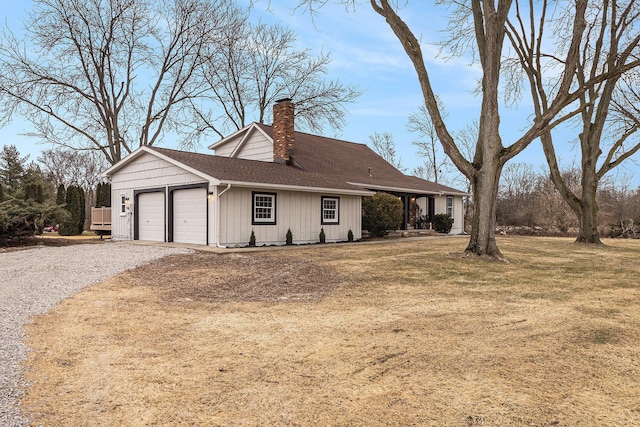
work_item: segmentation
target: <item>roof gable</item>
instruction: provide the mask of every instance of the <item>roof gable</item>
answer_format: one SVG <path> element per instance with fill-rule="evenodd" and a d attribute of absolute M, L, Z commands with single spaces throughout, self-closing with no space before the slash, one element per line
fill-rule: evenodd
<path fill-rule="evenodd" d="M 109 177 L 125 168 L 146 154 L 150 154 L 168 162 L 173 165 L 181 168 L 195 175 L 200 177 L 204 180 L 211 181 L 217 181 L 214 177 L 207 175 L 197 168 L 193 168 L 178 161 L 172 157 L 160 152 L 154 147 L 147 146 L 143 145 L 120 161 L 105 171 L 100 175 L 103 177 Z"/>
<path fill-rule="evenodd" d="M 267 134 L 257 123 L 253 123 L 248 126 L 217 142 L 207 148 L 215 150 L 215 155 L 226 157 L 230 157 L 271 162 L 273 161 L 273 142 L 270 134 Z"/>

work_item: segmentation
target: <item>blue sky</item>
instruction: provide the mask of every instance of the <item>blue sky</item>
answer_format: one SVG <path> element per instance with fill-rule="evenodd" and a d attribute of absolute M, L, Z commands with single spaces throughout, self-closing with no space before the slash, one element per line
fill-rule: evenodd
<path fill-rule="evenodd" d="M 348 105 L 347 126 L 336 135 L 327 128 L 326 135 L 356 142 L 367 143 L 374 132 L 390 132 L 394 137 L 398 156 L 409 170 L 422 162 L 411 142 L 418 137 L 408 132 L 406 126 L 409 114 L 416 112 L 422 103 L 422 96 L 415 71 L 397 39 L 382 18 L 373 11 L 367 2 L 347 11 L 344 6 L 335 4 L 330 0 L 314 19 L 308 14 L 293 10 L 297 0 L 256 0 L 251 19 L 284 23 L 297 33 L 300 48 L 310 48 L 316 52 L 329 52 L 332 58 L 328 78 L 359 86 L 365 91 L 355 104 Z M 469 58 L 458 58 L 447 61 L 436 56 L 438 48 L 429 43 L 442 36 L 439 31 L 446 26 L 446 8 L 433 6 L 432 2 L 412 2 L 399 13 L 416 34 L 422 36 L 423 49 L 433 86 L 443 101 L 448 114 L 447 123 L 452 132 L 478 119 L 480 98 L 472 94 L 481 75 L 477 66 L 471 65 Z M 34 160 L 42 150 L 50 147 L 19 135 L 29 130 L 29 124 L 16 117 L 12 124 L 0 129 L 1 144 L 16 144 L 22 154 L 30 154 Z M 516 107 L 503 108 L 501 127 L 503 144 L 508 145 L 518 138 L 527 124 L 527 116 L 530 110 L 525 102 Z M 17 8 L 11 1 L 0 0 L 0 10 L 10 27 L 18 29 L 32 2 L 23 1 Z M 544 170 L 545 161 L 538 142 L 534 143 L 511 162 L 532 163 L 540 173 Z M 563 163 L 571 163 L 576 157 L 566 146 L 559 150 Z M 637 166 L 631 162 L 619 172 L 632 173 Z M 166 139 L 159 146 L 174 148 L 178 142 Z M 205 147 L 215 141 L 202 141 L 200 152 L 207 152 Z M 240 4 L 248 4 L 250 0 L 239 0 Z"/>

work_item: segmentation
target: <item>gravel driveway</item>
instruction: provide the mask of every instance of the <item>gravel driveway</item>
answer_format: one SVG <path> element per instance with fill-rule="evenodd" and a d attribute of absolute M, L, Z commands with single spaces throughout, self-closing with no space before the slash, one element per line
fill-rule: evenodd
<path fill-rule="evenodd" d="M 164 256 L 177 253 L 189 253 L 187 249 L 136 245 L 129 243 L 108 242 L 103 244 L 82 245 L 74 245 L 62 247 L 41 247 L 4 253 L 0 253 L 0 427 L 28 426 L 28 421 L 20 415 L 17 405 L 21 392 L 20 364 L 24 360 L 27 350 L 23 342 L 24 336 L 24 325 L 31 316 L 43 313 L 52 308 L 60 301 L 76 293 L 86 286 L 98 283 L 113 275 Z"/>

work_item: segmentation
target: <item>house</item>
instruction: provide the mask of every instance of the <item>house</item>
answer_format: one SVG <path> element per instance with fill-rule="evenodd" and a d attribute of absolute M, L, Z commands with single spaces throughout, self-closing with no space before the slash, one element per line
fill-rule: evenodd
<path fill-rule="evenodd" d="M 254 123 L 211 145 L 215 155 L 186 152 L 154 147 L 142 146 L 102 174 L 111 180 L 112 200 L 111 235 L 114 240 L 140 240 L 187 243 L 225 247 L 246 246 L 253 231 L 257 245 L 284 244 L 287 231 L 291 229 L 294 244 L 318 242 L 320 230 L 324 229 L 327 242 L 346 241 L 350 229 L 355 239 L 361 239 L 362 217 L 361 199 L 381 191 L 397 195 L 405 205 L 403 228 L 413 228 L 419 214 L 450 213 L 455 218 L 452 233 L 461 233 L 463 229 L 463 200 L 464 192 L 404 174 L 389 164 L 365 145 L 294 131 L 294 105 L 289 98 L 274 104 L 274 126 Z"/>

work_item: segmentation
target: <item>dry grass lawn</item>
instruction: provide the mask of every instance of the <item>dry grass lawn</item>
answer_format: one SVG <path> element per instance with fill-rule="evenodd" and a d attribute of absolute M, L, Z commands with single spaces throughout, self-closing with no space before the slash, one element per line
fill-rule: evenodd
<path fill-rule="evenodd" d="M 564 238 L 500 238 L 499 246 L 512 263 L 506 264 L 460 258 L 467 239 L 401 240 L 382 244 L 301 247 L 282 251 L 218 254 L 202 252 L 169 258 L 123 274 L 88 289 L 34 320 L 28 329 L 31 352 L 26 368 L 30 384 L 22 403 L 35 424 L 49 426 L 256 426 L 260 425 L 397 426 L 640 426 L 640 241 L 609 240 L 607 248 L 581 247 Z"/>

